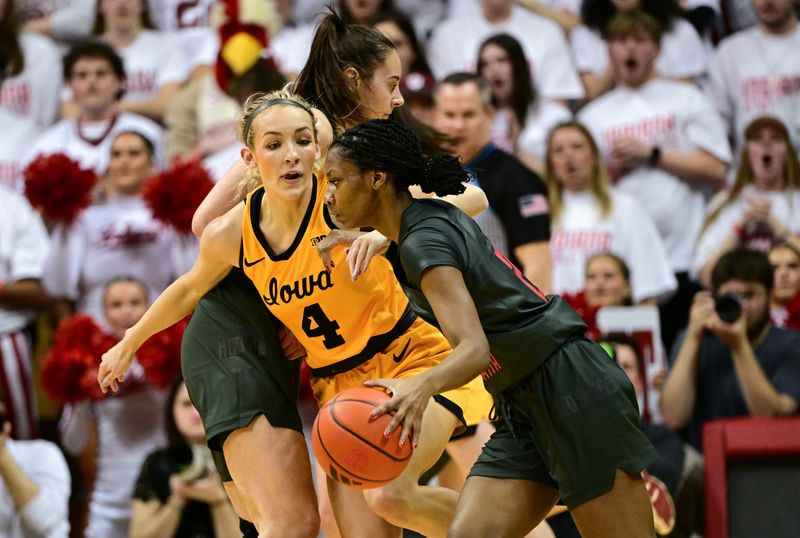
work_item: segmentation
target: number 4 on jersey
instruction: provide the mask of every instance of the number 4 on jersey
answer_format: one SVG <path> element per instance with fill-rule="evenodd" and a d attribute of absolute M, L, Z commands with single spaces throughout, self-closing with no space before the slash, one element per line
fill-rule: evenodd
<path fill-rule="evenodd" d="M 304 308 L 302 324 L 302 328 L 306 335 L 311 338 L 316 337 L 323 337 L 323 343 L 326 349 L 332 349 L 345 343 L 344 338 L 337 332 L 340 327 L 338 323 L 334 320 L 330 320 L 325 314 L 317 302 L 309 305 Z"/>

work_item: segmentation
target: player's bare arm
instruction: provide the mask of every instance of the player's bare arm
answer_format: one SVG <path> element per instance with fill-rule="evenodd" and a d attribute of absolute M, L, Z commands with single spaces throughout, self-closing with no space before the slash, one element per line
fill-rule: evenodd
<path fill-rule="evenodd" d="M 197 260 L 189 272 L 180 277 L 164 291 L 136 324 L 128 330 L 122 340 L 103 355 L 99 369 L 97 379 L 105 393 L 109 387 L 116 392 L 139 347 L 152 335 L 172 325 L 190 313 L 204 295 L 225 277 L 233 266 L 238 263 L 238 250 L 241 239 L 241 222 L 244 205 L 240 204 L 221 217 L 211 222 L 204 232 L 200 244 L 200 252 Z"/>
<path fill-rule="evenodd" d="M 454 349 L 447 359 L 424 373 L 414 377 L 402 379 L 384 379 L 365 381 L 365 385 L 386 387 L 392 391 L 392 398 L 375 410 L 375 417 L 396 409 L 395 414 L 387 429 L 388 434 L 402 424 L 403 431 L 400 438 L 401 445 L 410 437 L 415 446 L 419 439 L 423 413 L 430 399 L 433 395 L 465 385 L 490 366 L 489 346 L 474 303 L 466 287 L 462 274 L 457 268 L 449 266 L 436 266 L 428 269 L 423 273 L 421 281 L 422 290 L 430 304 L 443 333 Z"/>

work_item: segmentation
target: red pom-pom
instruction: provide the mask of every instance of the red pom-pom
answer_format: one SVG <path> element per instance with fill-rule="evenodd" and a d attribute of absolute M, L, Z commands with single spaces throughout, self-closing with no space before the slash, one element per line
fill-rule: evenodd
<path fill-rule="evenodd" d="M 181 343 L 183 334 L 189 318 L 185 318 L 179 322 L 149 338 L 140 348 L 136 355 L 137 360 L 144 370 L 145 376 L 149 383 L 160 388 L 168 386 L 175 378 L 180 370 Z"/>
<path fill-rule="evenodd" d="M 785 327 L 796 331 L 800 331 L 800 293 L 797 293 L 787 306 L 788 315 L 785 323 Z"/>
<path fill-rule="evenodd" d="M 155 218 L 172 226 L 180 232 L 190 233 L 192 218 L 197 209 L 214 184 L 206 170 L 197 161 L 189 161 L 176 164 L 150 180 L 144 188 L 142 194 L 147 204 L 150 208 Z"/>
<path fill-rule="evenodd" d="M 581 292 L 574 295 L 565 293 L 562 297 L 576 312 L 581 319 L 587 324 L 588 328 L 586 333 L 586 337 L 596 340 L 601 336 L 601 334 L 596 322 L 596 317 L 600 307 L 593 307 L 588 305 L 584 293 Z"/>
<path fill-rule="evenodd" d="M 54 335 L 54 344 L 43 361 L 42 382 L 44 389 L 53 400 L 61 404 L 74 402 L 87 398 L 95 400 L 100 399 L 102 395 L 96 377 L 102 354 L 116 344 L 117 339 L 103 332 L 90 316 L 79 315 L 64 321 Z"/>
<path fill-rule="evenodd" d="M 61 153 L 38 156 L 24 171 L 25 185 L 25 193 L 32 206 L 40 211 L 45 219 L 51 222 L 70 224 L 91 201 L 91 193 L 98 180 L 94 170 L 82 168 L 78 162 Z"/>

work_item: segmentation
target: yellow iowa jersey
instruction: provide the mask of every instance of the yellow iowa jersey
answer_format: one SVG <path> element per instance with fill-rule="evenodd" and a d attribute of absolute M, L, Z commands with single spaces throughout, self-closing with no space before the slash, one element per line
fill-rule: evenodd
<path fill-rule="evenodd" d="M 284 253 L 276 254 L 270 247 L 259 226 L 262 200 L 265 192 L 262 186 L 247 197 L 242 230 L 243 245 L 241 265 L 244 272 L 254 283 L 271 313 L 290 329 L 307 350 L 309 366 L 316 369 L 359 356 L 371 356 L 385 349 L 395 338 L 392 334 L 403 324 L 407 325 L 411 310 L 406 297 L 395 277 L 390 262 L 380 255 L 372 260 L 367 271 L 355 282 L 351 280 L 344 247 L 335 249 L 332 258 L 335 266 L 330 273 L 326 271 L 315 247 L 335 226 L 328 214 L 323 198 L 328 182 L 314 177 L 310 202 L 294 241 Z"/>

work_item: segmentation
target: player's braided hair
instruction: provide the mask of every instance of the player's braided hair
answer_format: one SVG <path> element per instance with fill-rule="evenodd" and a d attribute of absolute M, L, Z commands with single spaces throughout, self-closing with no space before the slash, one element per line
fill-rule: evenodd
<path fill-rule="evenodd" d="M 334 139 L 330 151 L 336 150 L 341 157 L 355 164 L 362 170 L 374 169 L 388 173 L 396 189 L 400 192 L 405 192 L 410 185 L 419 185 L 424 192 L 443 196 L 463 193 L 465 189 L 464 182 L 468 179 L 456 156 L 441 153 L 437 153 L 427 157 L 423 156 L 418 138 L 406 127 L 392 120 L 369 120 L 356 125 Z"/>

